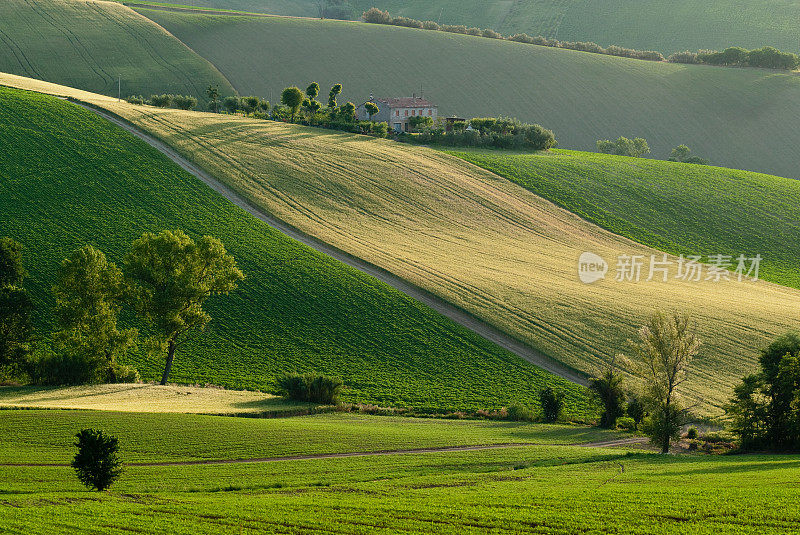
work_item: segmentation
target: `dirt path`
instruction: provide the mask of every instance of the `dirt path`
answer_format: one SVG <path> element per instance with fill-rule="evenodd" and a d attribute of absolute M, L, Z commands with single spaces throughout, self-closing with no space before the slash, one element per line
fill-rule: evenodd
<path fill-rule="evenodd" d="M 126 463 L 126 466 L 145 467 L 238 464 L 265 463 L 289 461 L 331 459 L 342 458 L 415 454 L 464 452 L 499 449 L 518 448 L 532 446 L 567 446 L 590 447 L 615 447 L 642 444 L 647 440 L 639 437 L 632 437 L 623 439 L 586 443 L 502 443 L 496 444 L 406 449 L 370 451 L 364 452 L 345 452 L 257 458 L 233 459 L 212 459 L 180 461 L 145 462 Z M 0 467 L 66 467 L 69 463 L 0 463 Z"/>
<path fill-rule="evenodd" d="M 183 157 L 165 143 L 145 133 L 123 120 L 109 113 L 78 101 L 71 101 L 95 113 L 140 138 L 161 152 L 185 170 L 192 174 L 233 203 L 287 236 L 375 278 L 431 308 L 455 322 L 529 362 L 549 372 L 580 385 L 587 386 L 587 378 L 578 372 L 547 356 L 439 297 L 383 269 L 308 235 L 286 223 L 277 219 L 251 203 L 198 167 Z"/>

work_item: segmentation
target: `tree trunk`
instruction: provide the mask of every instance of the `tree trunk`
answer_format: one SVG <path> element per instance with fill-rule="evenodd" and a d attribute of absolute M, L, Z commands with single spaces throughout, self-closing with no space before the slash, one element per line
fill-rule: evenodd
<path fill-rule="evenodd" d="M 168 343 L 168 353 L 165 367 L 160 384 L 166 386 L 173 362 L 175 349 L 175 341 L 171 339 Z"/>
<path fill-rule="evenodd" d="M 670 437 L 666 435 L 663 439 L 661 450 L 662 455 L 663 454 L 667 454 L 669 452 L 670 442 Z"/>

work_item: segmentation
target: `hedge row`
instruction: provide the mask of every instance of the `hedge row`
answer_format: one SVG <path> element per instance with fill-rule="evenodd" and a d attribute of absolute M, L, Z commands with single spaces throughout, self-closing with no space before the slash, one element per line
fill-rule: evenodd
<path fill-rule="evenodd" d="M 614 56 L 653 61 L 665 61 L 664 57 L 660 52 L 647 50 L 638 50 L 613 45 L 605 47 L 593 42 L 579 42 L 561 41 L 540 36 L 534 37 L 521 33 L 505 37 L 492 29 L 469 28 L 463 25 L 441 25 L 433 21 L 421 21 L 404 17 L 393 17 L 387 12 L 374 7 L 362 13 L 363 22 L 399 26 L 477 36 L 486 38 L 501 39 L 535 45 L 567 49 Z M 730 47 L 721 52 L 704 50 L 695 53 L 687 51 L 671 54 L 666 61 L 677 63 L 690 63 L 715 65 L 757 67 L 786 70 L 794 70 L 800 66 L 800 58 L 796 54 L 784 52 L 772 47 L 767 46 L 759 49 L 749 51 L 739 47 Z"/>

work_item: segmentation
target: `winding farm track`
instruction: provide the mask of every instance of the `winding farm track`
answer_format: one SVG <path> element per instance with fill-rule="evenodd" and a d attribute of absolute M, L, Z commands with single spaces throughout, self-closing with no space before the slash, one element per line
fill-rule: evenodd
<path fill-rule="evenodd" d="M 333 459 L 340 458 L 383 456 L 410 454 L 443 453 L 465 452 L 487 450 L 517 448 L 532 446 L 566 446 L 589 447 L 620 447 L 637 445 L 645 443 L 646 439 L 639 437 L 628 438 L 588 443 L 508 443 L 428 448 L 407 449 L 354 452 L 330 453 L 258 458 L 232 459 L 211 459 L 180 461 L 142 462 L 126 463 L 127 466 L 148 467 L 200 465 L 241 464 L 266 463 L 288 461 Z M 0 463 L 0 467 L 60 467 L 71 466 L 67 463 Z"/>
<path fill-rule="evenodd" d="M 83 107 L 140 138 L 233 203 L 287 236 L 375 278 L 429 307 L 453 321 L 531 363 L 549 372 L 580 385 L 587 386 L 587 379 L 584 375 L 537 351 L 527 345 L 448 302 L 375 265 L 347 253 L 331 245 L 310 236 L 265 212 L 252 204 L 209 174 L 183 157 L 165 143 L 143 132 L 129 123 L 112 114 L 77 100 L 69 99 L 74 103 Z"/>

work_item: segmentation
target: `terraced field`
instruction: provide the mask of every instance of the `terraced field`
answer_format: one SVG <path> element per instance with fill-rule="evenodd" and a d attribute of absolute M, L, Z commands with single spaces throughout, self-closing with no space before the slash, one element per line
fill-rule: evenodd
<path fill-rule="evenodd" d="M 730 46 L 757 48 L 767 45 L 797 52 L 797 36 L 800 7 L 795 1 L 769 0 L 757 3 L 740 0 L 716 0 L 700 3 L 684 0 L 670 2 L 619 0 L 604 1 L 590 0 L 348 0 L 356 17 L 371 7 L 378 7 L 391 13 L 417 19 L 438 21 L 443 24 L 459 24 L 494 29 L 505 35 L 525 33 L 572 41 L 593 41 L 605 46 L 615 44 L 633 48 L 655 50 L 667 53 L 689 49 L 720 49 Z M 284 0 L 160 0 L 165 3 L 297 16 L 314 17 L 318 15 L 318 2 L 307 0 L 288 2 Z"/>
<path fill-rule="evenodd" d="M 190 94 L 204 100 L 206 86 L 217 83 L 224 94 L 232 94 L 234 90 L 218 70 L 152 21 L 119 4 L 111 2 L 87 0 L 3 0 L 0 4 L 0 71 L 8 72 L 68 85 L 99 93 L 116 96 L 120 88 L 123 97 L 132 94 L 171 93 Z"/>
<path fill-rule="evenodd" d="M 421 92 L 439 105 L 440 114 L 471 117 L 509 115 L 553 129 L 562 148 L 594 150 L 597 139 L 642 136 L 648 140 L 655 158 L 666 159 L 672 148 L 684 142 L 715 164 L 800 179 L 800 160 L 794 147 L 800 145 L 800 134 L 794 118 L 800 115 L 800 76 L 759 69 L 740 69 L 649 62 L 440 32 L 344 22 L 261 17 L 203 15 L 139 9 L 218 67 L 240 93 L 261 95 L 275 101 L 285 86 L 318 81 L 324 88 L 338 82 L 345 84 L 341 101 L 363 102 L 371 92 L 378 96 L 408 95 Z"/>
<path fill-rule="evenodd" d="M 740 377 L 753 369 L 758 350 L 774 337 L 795 328 L 800 292 L 768 283 L 655 281 L 634 283 L 608 281 L 588 286 L 578 281 L 576 264 L 579 254 L 589 250 L 611 260 L 621 254 L 649 256 L 658 252 L 605 231 L 518 186 L 452 156 L 436 151 L 365 137 L 239 117 L 138 107 L 43 83 L 5 76 L 0 82 L 76 96 L 110 110 L 160 138 L 252 202 L 304 232 L 384 268 L 444 298 L 566 364 L 590 372 L 619 352 L 647 315 L 655 309 L 692 311 L 705 345 L 683 390 L 701 412 L 717 412 Z M 675 164 L 659 162 L 667 171 Z"/>
<path fill-rule="evenodd" d="M 466 410 L 505 406 L 518 399 L 535 405 L 538 391 L 546 384 L 558 385 L 569 394 L 571 413 L 579 419 L 593 414 L 581 389 L 533 366 L 378 281 L 295 242 L 236 207 L 142 141 L 83 108 L 52 97 L 0 87 L 0 235 L 11 235 L 25 245 L 25 264 L 31 275 L 29 286 L 37 303 L 40 334 L 46 338 L 53 321 L 51 288 L 58 263 L 74 249 L 90 242 L 118 264 L 130 243 L 144 232 L 180 228 L 194 236 L 209 234 L 220 237 L 248 277 L 234 294 L 207 305 L 213 320 L 208 331 L 186 346 L 185 354 L 177 356 L 171 379 L 179 383 L 223 385 L 232 388 L 275 390 L 274 378 L 282 372 L 316 370 L 342 376 L 347 384 L 343 400 L 387 405 Z M 131 359 L 147 380 L 156 378 L 164 361 L 138 354 Z M 5 75 L 3 81 L 26 80 L 29 85 L 54 87 L 43 82 Z M 114 104 L 117 99 L 93 95 L 96 102 Z M 121 109 L 141 110 L 121 103 Z"/>
<path fill-rule="evenodd" d="M 333 524 L 339 533 L 543 533 L 612 532 L 616 533 L 779 534 L 796 531 L 800 525 L 795 485 L 800 473 L 798 456 L 669 456 L 607 448 L 537 445 L 480 451 L 392 455 L 251 463 L 157 466 L 129 465 L 110 492 L 94 493 L 83 489 L 66 463 L 71 433 L 85 425 L 100 426 L 119 435 L 122 457 L 128 462 L 246 458 L 316 451 L 363 451 L 443 444 L 490 444 L 500 442 L 588 442 L 593 430 L 552 426 L 376 418 L 332 415 L 276 420 L 263 420 L 161 415 L 69 412 L 1 411 L 0 420 L 2 462 L 61 463 L 55 466 L 0 466 L 4 497 L 0 504 L 5 530 L 31 533 L 101 532 L 115 534 L 160 530 L 178 534 L 311 532 L 329 530 Z"/>

